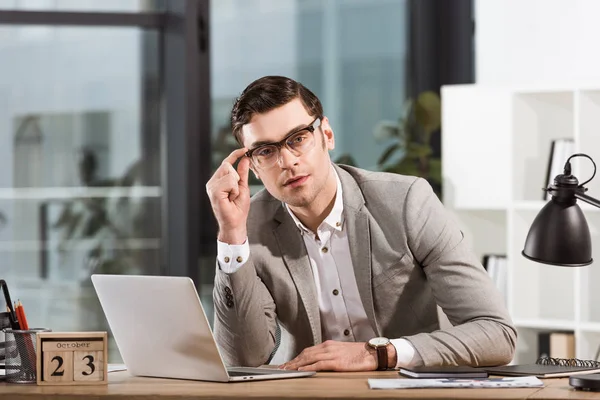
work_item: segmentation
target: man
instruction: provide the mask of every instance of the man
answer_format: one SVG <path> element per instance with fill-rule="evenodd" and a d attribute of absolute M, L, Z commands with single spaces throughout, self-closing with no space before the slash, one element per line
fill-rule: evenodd
<path fill-rule="evenodd" d="M 328 151 L 335 147 L 334 134 L 318 98 L 301 84 L 285 77 L 266 76 L 250 84 L 235 102 L 231 117 L 233 133 L 241 146 L 225 159 L 206 186 L 219 227 L 217 267 L 214 290 L 215 316 L 214 333 L 228 365 L 256 366 L 268 363 L 276 350 L 279 324 L 291 334 L 293 359 L 283 364 L 281 369 L 359 371 L 425 365 L 499 365 L 512 361 L 517 335 L 499 293 L 476 258 L 463 240 L 463 234 L 451 219 L 427 182 L 420 178 L 363 170 L 331 163 Z M 249 169 L 266 187 L 251 199 L 248 184 Z M 440 305 L 453 326 L 439 331 L 436 305 Z"/>

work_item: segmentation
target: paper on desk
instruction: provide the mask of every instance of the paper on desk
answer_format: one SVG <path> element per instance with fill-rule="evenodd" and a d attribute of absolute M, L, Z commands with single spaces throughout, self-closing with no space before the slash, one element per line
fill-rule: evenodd
<path fill-rule="evenodd" d="M 108 364 L 108 370 L 109 374 L 111 372 L 122 371 L 127 370 L 125 364 Z"/>
<path fill-rule="evenodd" d="M 525 377 L 489 378 L 475 379 L 448 378 L 434 379 L 368 379 L 368 384 L 371 389 L 398 389 L 421 388 L 506 388 L 529 387 L 543 387 L 543 382 L 535 376 L 527 376 Z"/>

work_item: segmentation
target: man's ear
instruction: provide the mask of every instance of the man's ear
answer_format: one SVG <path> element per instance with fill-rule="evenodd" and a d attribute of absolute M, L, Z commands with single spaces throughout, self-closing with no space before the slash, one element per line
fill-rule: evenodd
<path fill-rule="evenodd" d="M 329 123 L 329 122 L 328 118 L 324 116 L 321 122 L 321 127 L 324 137 L 325 147 L 329 150 L 333 150 L 335 147 L 335 140 L 334 133 Z"/>

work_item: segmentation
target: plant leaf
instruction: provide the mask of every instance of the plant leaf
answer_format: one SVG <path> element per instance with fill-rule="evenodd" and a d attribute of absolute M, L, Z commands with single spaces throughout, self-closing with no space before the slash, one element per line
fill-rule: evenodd
<path fill-rule="evenodd" d="M 378 122 L 373 131 L 373 135 L 377 141 L 381 141 L 389 138 L 396 137 L 400 137 L 400 128 L 398 122 L 385 120 Z"/>
<path fill-rule="evenodd" d="M 433 152 L 430 146 L 426 144 L 414 143 L 415 142 L 408 144 L 407 152 L 411 157 L 418 158 L 425 157 L 429 156 Z"/>
<path fill-rule="evenodd" d="M 425 91 L 418 96 L 415 109 L 415 114 L 417 122 L 425 129 L 426 134 L 430 134 L 440 128 L 441 122 L 441 101 L 437 93 L 430 91 Z"/>
<path fill-rule="evenodd" d="M 378 161 L 378 165 L 382 165 L 386 163 L 386 162 L 396 150 L 400 149 L 400 143 L 394 143 L 386 149 Z"/>

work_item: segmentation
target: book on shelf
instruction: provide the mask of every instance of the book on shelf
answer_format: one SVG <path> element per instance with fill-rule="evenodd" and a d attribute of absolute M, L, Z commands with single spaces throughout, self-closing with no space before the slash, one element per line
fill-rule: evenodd
<path fill-rule="evenodd" d="M 552 332 L 540 332 L 538 335 L 538 357 L 548 357 L 556 359 L 558 358 L 567 359 L 571 359 L 575 358 L 575 337 L 573 332 L 559 331 L 554 331 Z"/>
<path fill-rule="evenodd" d="M 554 178 L 558 175 L 563 174 L 565 164 L 567 160 L 574 152 L 575 147 L 574 144 L 574 140 L 569 138 L 564 138 L 562 139 L 556 139 L 552 141 L 547 171 L 546 182 L 546 187 L 554 183 Z M 547 192 L 543 192 L 543 200 L 550 200 L 551 194 Z"/>
<path fill-rule="evenodd" d="M 483 256 L 482 264 L 484 268 L 497 288 L 498 288 L 504 299 L 505 303 L 507 299 L 507 259 L 505 255 L 491 254 L 487 254 Z"/>

